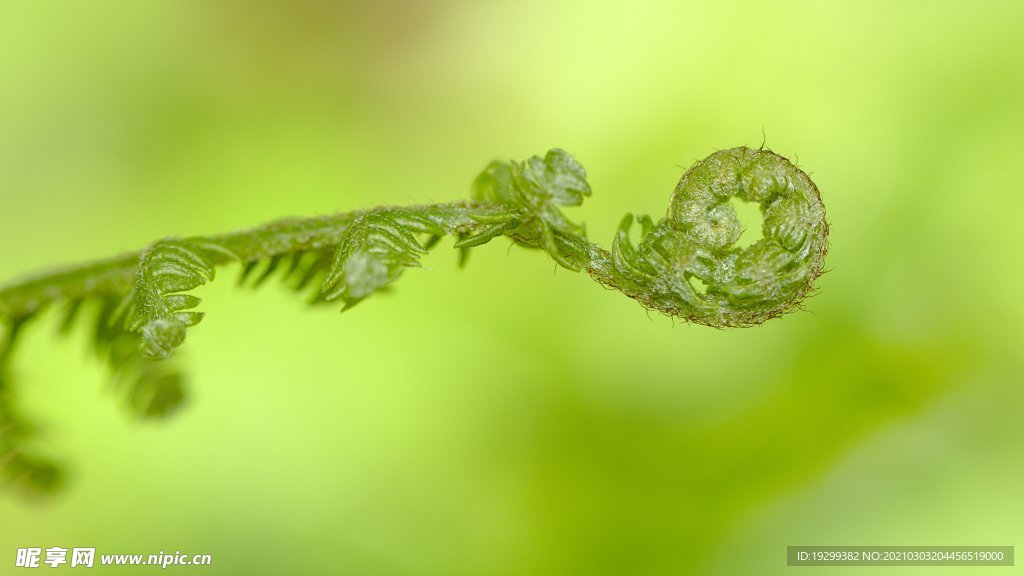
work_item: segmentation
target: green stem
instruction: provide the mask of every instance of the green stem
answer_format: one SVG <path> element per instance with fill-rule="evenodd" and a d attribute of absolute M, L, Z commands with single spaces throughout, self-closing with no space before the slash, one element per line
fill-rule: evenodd
<path fill-rule="evenodd" d="M 211 242 L 223 247 L 243 263 L 257 262 L 276 257 L 332 248 L 339 244 L 349 225 L 359 216 L 367 213 L 397 211 L 429 219 L 449 234 L 465 233 L 479 227 L 481 221 L 510 215 L 507 207 L 469 202 L 397 207 L 381 207 L 370 210 L 349 212 L 320 217 L 283 219 L 249 229 L 210 236 L 192 236 L 180 240 L 187 243 Z M 56 268 L 0 287 L 0 318 L 17 319 L 34 315 L 51 303 L 111 295 L 123 295 L 132 289 L 143 250 L 81 265 Z M 223 264 L 233 259 L 221 253 L 213 256 L 214 264 Z"/>

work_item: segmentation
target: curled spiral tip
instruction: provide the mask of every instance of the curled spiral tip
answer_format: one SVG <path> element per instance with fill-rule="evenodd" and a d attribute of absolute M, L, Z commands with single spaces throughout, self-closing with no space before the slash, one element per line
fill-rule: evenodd
<path fill-rule="evenodd" d="M 739 147 L 718 151 L 693 165 L 682 177 L 673 194 L 667 216 L 655 224 L 645 223 L 641 240 L 635 249 L 629 241 L 630 218 L 625 219 L 614 244 L 612 258 L 619 276 L 631 279 L 623 290 L 648 307 L 694 322 L 717 327 L 756 325 L 796 308 L 821 274 L 827 247 L 828 226 L 820 193 L 813 181 L 786 158 L 767 150 Z M 745 248 L 736 245 L 744 228 L 729 200 L 733 197 L 758 204 L 763 218 L 761 239 Z"/>

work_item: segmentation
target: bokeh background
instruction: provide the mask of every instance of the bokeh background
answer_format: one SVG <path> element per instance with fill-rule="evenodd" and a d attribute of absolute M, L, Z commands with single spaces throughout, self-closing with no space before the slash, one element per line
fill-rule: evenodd
<path fill-rule="evenodd" d="M 1024 10 L 1019 2 L 770 2 L 439 1 L 320 2 L 37 0 L 3 2 L 0 12 L 0 278 L 138 248 L 159 237 L 224 231 L 284 216 L 463 198 L 476 172 L 493 158 L 522 158 L 558 145 L 574 153 L 588 169 L 595 195 L 571 214 L 607 246 L 623 212 L 662 214 L 683 168 L 718 148 L 762 144 L 799 161 L 820 186 L 832 225 L 829 271 L 804 311 L 750 330 L 717 330 L 671 322 L 535 253 L 498 241 L 477 250 L 461 272 L 447 243 L 395 287 L 344 315 L 308 307 L 281 286 L 236 290 L 231 271 L 202 291 L 207 318 L 180 353 L 191 374 L 188 408 L 167 422 L 137 423 L 125 411 L 81 333 L 59 339 L 54 317 L 29 332 L 15 364 L 22 407 L 42 424 L 42 440 L 69 468 L 69 485 L 48 501 L 0 496 L 0 572 L 12 571 L 17 546 L 96 546 L 100 552 L 213 554 L 212 568 L 168 568 L 169 573 L 253 574 L 490 575 L 849 574 L 857 568 L 785 568 L 786 545 L 1012 545 L 1024 543 L 1022 345 L 1021 135 L 1024 131 Z M 1003 573 L 1016 569 L 944 568 L 944 574 Z M 924 574 L 929 568 L 872 568 L 876 574 Z"/>

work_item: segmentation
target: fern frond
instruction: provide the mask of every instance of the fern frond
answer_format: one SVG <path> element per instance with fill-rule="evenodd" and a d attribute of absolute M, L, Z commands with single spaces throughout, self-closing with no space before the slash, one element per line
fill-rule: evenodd
<path fill-rule="evenodd" d="M 560 245 L 585 236 L 585 227 L 568 220 L 560 209 L 564 206 L 578 206 L 591 192 L 584 169 L 574 157 L 560 149 L 552 149 L 543 158 L 535 156 L 524 162 L 492 162 L 474 181 L 472 197 L 479 201 L 508 206 L 517 212 L 518 219 L 493 224 L 481 244 L 500 234 L 505 234 L 524 247 L 544 249 L 558 264 L 574 271 L 582 269 L 586 260 L 572 259 L 571 254 L 582 255 L 586 250 L 569 249 L 569 253 Z"/>
<path fill-rule="evenodd" d="M 203 314 L 192 310 L 200 303 L 200 299 L 187 293 L 214 278 L 217 264 L 223 261 L 237 260 L 237 256 L 219 244 L 199 239 L 189 240 L 171 240 L 159 241 L 143 252 L 136 275 L 135 289 L 129 297 L 134 311 L 128 329 L 141 334 L 142 349 L 146 355 L 159 360 L 168 359 L 175 349 L 184 342 L 187 327 L 200 323 Z"/>
<path fill-rule="evenodd" d="M 67 329 L 90 307 L 95 309 L 93 333 L 96 349 L 109 364 L 127 405 L 142 418 L 171 415 L 185 400 L 185 380 L 168 359 L 185 341 L 187 330 L 204 318 L 193 290 L 214 279 L 218 268 L 234 261 L 242 266 L 238 283 L 259 286 L 275 275 L 297 291 L 315 290 L 311 302 L 343 302 L 345 310 L 392 284 L 445 236 L 452 236 L 463 266 L 471 249 L 503 236 L 522 246 L 542 250 L 563 268 L 586 272 L 602 285 L 615 288 L 649 308 L 696 323 L 719 327 L 755 325 L 797 307 L 821 273 L 827 246 L 828 225 L 818 189 L 807 175 L 784 158 L 766 150 L 740 147 L 716 152 L 687 170 L 673 194 L 667 216 L 659 220 L 628 215 L 621 222 L 610 252 L 587 240 L 584 226 L 568 219 L 561 209 L 580 205 L 591 193 L 584 168 L 566 151 L 555 149 L 522 162 L 493 162 L 474 180 L 470 202 L 382 208 L 307 219 L 285 219 L 252 229 L 220 235 L 160 240 L 139 253 L 41 274 L 0 288 L 0 326 L 6 329 L 0 345 L 0 465 L 2 477 L 43 492 L 59 485 L 60 467 L 28 451 L 33 428 L 14 408 L 9 358 L 21 329 L 49 306 L 65 306 L 62 326 Z M 733 196 L 759 204 L 764 217 L 761 241 L 742 249 L 734 244 L 743 228 L 728 200 Z M 637 244 L 629 238 L 634 222 L 642 229 Z"/>
<path fill-rule="evenodd" d="M 13 400 L 14 392 L 11 388 L 6 374 L 0 372 L 0 478 L 8 486 L 28 496 L 36 496 L 51 493 L 59 488 L 63 480 L 62 468 L 55 462 L 33 449 L 33 441 L 37 435 L 36 429 L 16 411 Z"/>
<path fill-rule="evenodd" d="M 62 484 L 63 475 L 60 468 L 55 462 L 33 450 L 32 442 L 37 434 L 36 427 L 17 411 L 14 400 L 16 394 L 12 387 L 7 367 L 7 359 L 13 351 L 19 333 L 28 319 L 23 319 L 9 323 L 0 343 L 0 480 L 30 497 L 55 491 Z"/>
<path fill-rule="evenodd" d="M 347 230 L 338 247 L 332 264 L 322 284 L 321 292 L 325 301 L 344 300 L 347 309 L 399 278 L 405 268 L 419 266 L 419 257 L 427 251 L 419 242 L 408 225 L 402 222 L 399 215 L 388 212 L 372 212 L 358 217 Z"/>

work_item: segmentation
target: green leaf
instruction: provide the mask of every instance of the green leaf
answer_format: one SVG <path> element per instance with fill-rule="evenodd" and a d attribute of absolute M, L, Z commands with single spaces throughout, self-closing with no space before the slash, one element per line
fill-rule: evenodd
<path fill-rule="evenodd" d="M 136 275 L 136 283 L 134 293 L 134 311 L 128 328 L 141 334 L 141 348 L 147 356 L 157 359 L 166 359 L 185 341 L 187 327 L 197 324 L 203 318 L 199 314 L 186 311 L 196 307 L 200 302 L 200 298 L 183 293 L 198 287 L 215 277 L 216 264 L 221 261 L 237 258 L 232 252 L 212 242 L 203 240 L 166 240 L 155 243 L 143 253 Z"/>
<path fill-rule="evenodd" d="M 324 300 L 329 301 L 340 299 L 345 302 L 347 309 L 398 279 L 406 267 L 419 267 L 419 257 L 426 252 L 407 225 L 400 222 L 402 215 L 383 211 L 367 213 L 356 219 L 346 231 L 335 253 L 334 260 L 323 282 L 321 290 Z"/>

